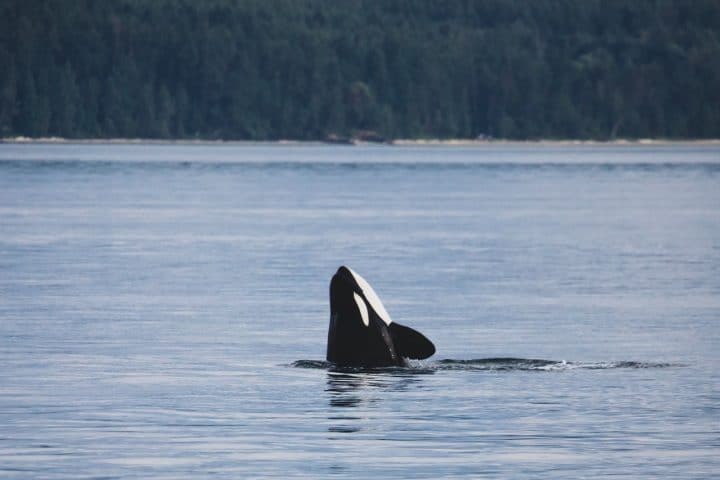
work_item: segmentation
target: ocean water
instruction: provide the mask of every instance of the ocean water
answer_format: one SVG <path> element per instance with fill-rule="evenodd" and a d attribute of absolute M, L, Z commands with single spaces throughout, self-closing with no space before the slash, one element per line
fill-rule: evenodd
<path fill-rule="evenodd" d="M 687 145 L 422 147 L 275 145 L 21 145 L 0 144 L 0 479 L 312 478 L 716 478 L 720 469 L 720 147 Z M 346 263 L 372 283 L 394 320 L 420 330 L 437 345 L 436 356 L 405 368 L 341 371 L 324 362 L 328 319 L 328 283 L 334 271 Z"/>

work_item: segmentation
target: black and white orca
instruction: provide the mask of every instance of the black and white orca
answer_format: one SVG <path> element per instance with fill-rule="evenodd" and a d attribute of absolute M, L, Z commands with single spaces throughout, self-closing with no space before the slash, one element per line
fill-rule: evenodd
<path fill-rule="evenodd" d="M 332 278 L 330 285 L 330 320 L 327 347 L 327 361 L 342 367 L 370 367 L 403 366 L 407 365 L 407 359 L 425 359 L 435 354 L 435 345 L 421 333 L 392 321 L 376 293 L 366 280 L 346 266 L 341 266 Z"/>

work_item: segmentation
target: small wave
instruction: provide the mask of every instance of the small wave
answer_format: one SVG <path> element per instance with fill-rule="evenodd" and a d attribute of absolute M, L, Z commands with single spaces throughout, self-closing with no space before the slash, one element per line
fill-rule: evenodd
<path fill-rule="evenodd" d="M 502 371 L 560 371 L 578 369 L 604 370 L 609 369 L 635 369 L 666 368 L 680 365 L 668 363 L 662 363 L 627 361 L 593 362 L 562 361 L 538 359 L 508 358 L 486 358 L 484 359 L 460 360 L 446 359 L 437 361 L 440 370 L 479 370 Z"/>
<path fill-rule="evenodd" d="M 298 360 L 289 365 L 296 368 L 317 369 L 336 371 L 367 372 L 394 372 L 417 373 L 428 373 L 436 371 L 456 371 L 460 370 L 471 371 L 564 371 L 580 369 L 593 370 L 622 369 L 649 369 L 678 367 L 685 366 L 680 364 L 631 361 L 585 362 L 548 360 L 542 359 L 529 359 L 509 357 L 500 357 L 496 358 L 466 359 L 445 359 L 434 361 L 413 361 L 406 367 L 365 368 L 359 367 L 337 367 L 331 362 L 316 360 Z"/>
<path fill-rule="evenodd" d="M 297 360 L 289 365 L 296 368 L 317 369 L 329 369 L 335 366 L 331 363 L 326 361 L 314 360 Z"/>
<path fill-rule="evenodd" d="M 443 370 L 491 370 L 495 371 L 516 370 L 546 370 L 555 367 L 562 366 L 568 362 L 560 361 L 537 359 L 528 359 L 508 357 L 509 358 L 492 358 L 461 360 L 445 359 L 437 361 L 438 369 Z"/>

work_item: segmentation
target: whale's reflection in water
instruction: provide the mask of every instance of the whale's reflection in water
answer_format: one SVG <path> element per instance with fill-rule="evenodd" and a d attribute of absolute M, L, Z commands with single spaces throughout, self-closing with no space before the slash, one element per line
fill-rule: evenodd
<path fill-rule="evenodd" d="M 330 423 L 328 431 L 332 433 L 356 433 L 363 430 L 362 426 L 373 412 L 377 412 L 378 406 L 387 395 L 416 387 L 422 382 L 423 375 L 400 369 L 383 369 L 379 370 L 332 370 L 327 372 L 327 389 L 330 410 L 328 416 Z"/>

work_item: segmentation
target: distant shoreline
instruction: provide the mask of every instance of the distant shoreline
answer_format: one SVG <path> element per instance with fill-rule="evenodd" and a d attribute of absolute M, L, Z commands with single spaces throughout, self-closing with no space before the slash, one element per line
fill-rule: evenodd
<path fill-rule="evenodd" d="M 512 146 L 534 146 L 551 147 L 574 146 L 663 146 L 680 145 L 703 146 L 720 146 L 720 139 L 690 139 L 680 140 L 658 139 L 621 139 L 604 141 L 596 140 L 511 140 L 493 139 L 489 140 L 457 139 L 397 139 L 385 143 L 367 142 L 358 141 L 344 146 L 350 147 L 368 145 L 409 147 L 426 146 L 459 147 Z M 241 146 L 264 145 L 309 146 L 337 146 L 336 143 L 319 140 L 275 140 L 271 141 L 184 139 L 151 139 L 115 138 L 93 139 L 70 139 L 58 137 L 42 137 L 38 138 L 22 137 L 0 138 L 0 144 L 76 144 L 99 145 L 232 145 Z"/>

